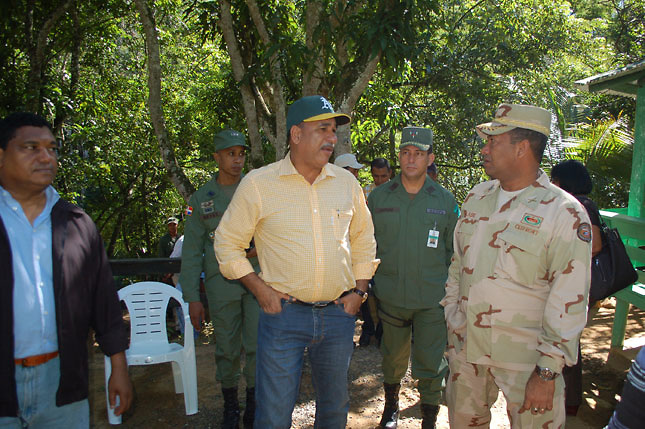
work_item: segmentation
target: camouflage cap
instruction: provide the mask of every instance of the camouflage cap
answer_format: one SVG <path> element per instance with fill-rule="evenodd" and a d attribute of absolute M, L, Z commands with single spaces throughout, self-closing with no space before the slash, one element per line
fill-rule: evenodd
<path fill-rule="evenodd" d="M 226 149 L 236 146 L 241 146 L 247 148 L 249 147 L 246 142 L 246 139 L 244 135 L 237 131 L 228 129 L 220 132 L 215 135 L 214 141 L 215 152 Z"/>
<path fill-rule="evenodd" d="M 350 123 L 350 117 L 343 113 L 335 113 L 332 105 L 325 97 L 318 95 L 303 97 L 293 103 L 289 108 L 287 116 L 287 131 L 288 133 L 292 126 L 300 124 L 302 122 L 311 122 L 331 118 L 335 118 L 338 126 Z"/>
<path fill-rule="evenodd" d="M 422 127 L 405 127 L 402 132 L 401 142 L 399 146 L 399 150 L 406 146 L 412 145 L 424 151 L 428 151 L 432 152 L 433 134 L 431 129 Z"/>
<path fill-rule="evenodd" d="M 522 128 L 536 131 L 548 137 L 550 135 L 551 113 L 547 110 L 536 106 L 513 104 L 501 104 L 496 111 L 493 121 L 475 126 L 478 134 L 482 139 L 486 139 L 486 135 L 499 135 L 509 131 L 515 128 Z"/>

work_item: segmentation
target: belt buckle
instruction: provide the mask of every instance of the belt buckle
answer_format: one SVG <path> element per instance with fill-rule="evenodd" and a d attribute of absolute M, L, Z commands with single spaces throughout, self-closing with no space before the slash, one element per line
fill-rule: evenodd
<path fill-rule="evenodd" d="M 320 301 L 312 303 L 312 306 L 315 308 L 322 308 L 326 307 L 331 303 L 334 301 Z"/>

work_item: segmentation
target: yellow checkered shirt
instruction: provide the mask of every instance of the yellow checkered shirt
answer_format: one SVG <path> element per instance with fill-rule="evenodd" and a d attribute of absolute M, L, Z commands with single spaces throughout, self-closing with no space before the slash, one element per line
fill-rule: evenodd
<path fill-rule="evenodd" d="M 243 178 L 215 233 L 214 246 L 222 275 L 230 279 L 238 279 L 252 272 L 253 268 L 245 256 L 245 249 L 254 237 L 261 268 L 260 277 L 274 289 L 306 302 L 327 301 L 335 299 L 345 291 L 354 287 L 356 279 L 371 279 L 380 261 L 376 257 L 376 244 L 371 216 L 358 181 L 349 172 L 332 164 L 326 164 L 312 185 L 296 170 L 288 155 L 282 160 L 251 172 Z"/>

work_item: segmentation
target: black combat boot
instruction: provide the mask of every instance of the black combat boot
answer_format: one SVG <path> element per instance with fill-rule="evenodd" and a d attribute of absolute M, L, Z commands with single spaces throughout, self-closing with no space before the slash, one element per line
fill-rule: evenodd
<path fill-rule="evenodd" d="M 380 428 L 389 429 L 396 429 L 398 424 L 399 406 L 399 398 L 400 384 L 392 384 L 384 383 L 385 399 L 385 404 L 383 414 L 379 426 Z"/>
<path fill-rule="evenodd" d="M 253 429 L 254 420 L 255 412 L 255 387 L 251 388 L 246 388 L 246 405 L 243 417 L 243 424 L 245 429 Z"/>
<path fill-rule="evenodd" d="M 236 386 L 231 388 L 222 388 L 222 391 L 224 399 L 224 408 L 223 417 L 221 425 L 221 429 L 239 429 L 239 424 L 240 414 L 238 398 L 238 390 Z"/>
<path fill-rule="evenodd" d="M 434 429 L 438 414 L 439 410 L 439 406 L 437 405 L 421 403 L 421 412 L 423 420 L 422 421 L 422 429 Z"/>

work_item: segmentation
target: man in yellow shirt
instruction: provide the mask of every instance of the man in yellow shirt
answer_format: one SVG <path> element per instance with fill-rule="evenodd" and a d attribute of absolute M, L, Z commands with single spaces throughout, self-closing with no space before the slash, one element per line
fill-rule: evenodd
<path fill-rule="evenodd" d="M 298 392 L 305 348 L 311 361 L 313 383 L 316 391 L 316 427 L 345 428 L 349 406 L 347 374 L 352 351 L 355 315 L 367 295 L 367 288 L 378 264 L 372 220 L 359 184 L 351 173 L 328 162 L 337 141 L 336 126 L 349 123 L 349 116 L 334 111 L 328 100 L 319 95 L 302 98 L 291 105 L 287 117 L 290 151 L 283 160 L 253 171 L 243 178 L 215 234 L 214 246 L 222 275 L 230 279 L 239 279 L 256 297 L 261 308 L 259 320 L 256 371 L 256 401 L 255 428 L 289 428 Z M 261 269 L 260 275 L 256 274 L 245 256 L 245 249 L 254 237 Z"/>

